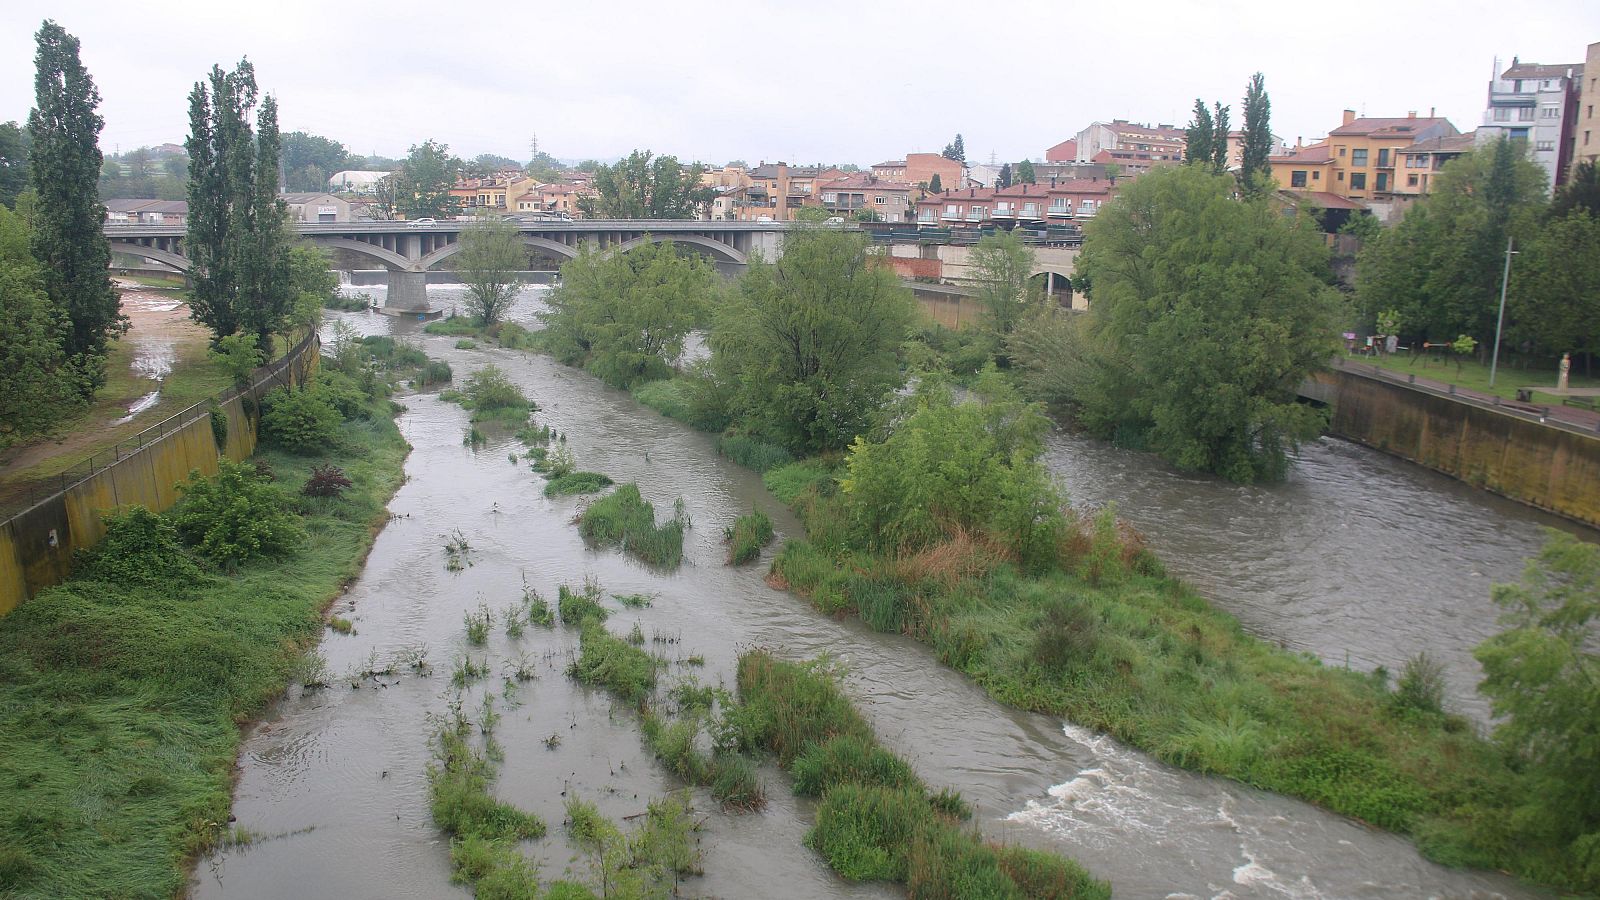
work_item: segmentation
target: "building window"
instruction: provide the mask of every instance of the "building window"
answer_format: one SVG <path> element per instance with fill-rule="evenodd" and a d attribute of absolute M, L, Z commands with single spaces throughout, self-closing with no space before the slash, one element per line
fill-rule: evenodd
<path fill-rule="evenodd" d="M 1534 119 L 1534 109 L 1531 107 L 1523 107 L 1518 109 L 1518 121 L 1530 121 Z"/>
<path fill-rule="evenodd" d="M 1341 171 L 1337 173 L 1337 180 L 1341 182 L 1345 181 L 1345 173 Z"/>
<path fill-rule="evenodd" d="M 1351 151 L 1351 166 L 1366 166 L 1368 162 L 1368 150 L 1365 148 L 1358 148 Z"/>
<path fill-rule="evenodd" d="M 1291 171 L 1291 187 L 1303 187 L 1307 186 L 1307 173 L 1303 170 Z"/>
<path fill-rule="evenodd" d="M 1554 106 L 1544 106 L 1541 111 L 1541 116 L 1548 119 L 1559 118 L 1560 112 L 1558 107 Z"/>
<path fill-rule="evenodd" d="M 1378 155 L 1378 167 L 1390 167 L 1390 149 L 1386 148 L 1380 148 Z"/>
<path fill-rule="evenodd" d="M 1541 151 L 1553 151 L 1555 148 L 1555 141 L 1536 141 L 1536 150 Z"/>
<path fill-rule="evenodd" d="M 885 202 L 885 196 L 875 196 L 873 200 L 875 205 L 883 205 Z"/>
<path fill-rule="evenodd" d="M 1385 172 L 1378 172 L 1376 179 L 1376 191 L 1382 192 L 1389 190 L 1389 173 Z"/>
<path fill-rule="evenodd" d="M 1338 155 L 1343 158 L 1346 154 L 1346 148 L 1342 146 L 1338 148 Z"/>
<path fill-rule="evenodd" d="M 1493 120 L 1499 122 L 1510 121 L 1510 108 L 1501 107 L 1493 109 Z"/>
<path fill-rule="evenodd" d="M 1350 190 L 1364 190 L 1366 187 L 1366 173 L 1361 173 L 1351 173 L 1350 180 Z"/>
<path fill-rule="evenodd" d="M 1411 187 L 1416 187 L 1419 183 L 1419 176 L 1416 174 L 1409 174 L 1407 178 L 1407 184 Z"/>
<path fill-rule="evenodd" d="M 1315 181 L 1320 179 L 1320 170 L 1312 170 L 1312 179 Z"/>

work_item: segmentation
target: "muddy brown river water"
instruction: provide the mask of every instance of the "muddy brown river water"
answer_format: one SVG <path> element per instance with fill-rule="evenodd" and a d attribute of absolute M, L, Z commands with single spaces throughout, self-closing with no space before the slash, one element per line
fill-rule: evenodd
<path fill-rule="evenodd" d="M 336 677 L 425 646 L 434 674 L 333 679 L 330 689 L 292 692 L 246 738 L 234 811 L 256 840 L 199 861 L 190 886 L 197 898 L 466 896 L 449 882 L 448 845 L 429 820 L 425 779 L 430 721 L 446 709 L 451 664 L 465 654 L 490 659 L 496 673 L 466 694 L 471 709 L 485 691 L 496 694 L 505 756 L 494 792 L 546 819 L 551 836 L 524 846 L 548 879 L 587 871 L 561 835 L 563 792 L 576 792 L 616 818 L 642 812 L 647 799 L 678 787 L 642 750 L 634 713 L 562 675 L 577 646 L 573 632 L 532 628 L 514 641 L 497 625 L 486 649 L 467 647 L 462 617 L 482 603 L 497 612 L 520 598 L 523 579 L 546 596 L 591 574 L 610 592 L 653 595 L 648 609 L 612 609 L 615 631 L 639 624 L 654 651 L 673 661 L 671 675 L 730 682 L 738 652 L 759 644 L 799 658 L 829 652 L 848 665 L 847 687 L 887 744 L 909 758 L 930 785 L 956 787 L 976 806 L 975 822 L 988 836 L 1070 854 L 1110 881 L 1119 897 L 1542 897 L 1498 874 L 1448 870 L 1421 859 L 1410 843 L 1293 800 L 1177 770 L 1066 722 L 1002 707 L 915 642 L 821 616 L 802 600 L 764 585 L 764 563 L 724 567 L 721 529 L 752 506 L 772 515 L 781 537 L 799 535 L 799 525 L 750 472 L 719 457 L 711 439 L 636 404 L 629 396 L 541 356 L 497 349 L 456 350 L 454 338 L 424 337 L 415 322 L 355 312 L 341 316 L 364 332 L 413 335 L 462 375 L 493 361 L 543 406 L 538 418 L 565 434 L 581 467 L 637 483 L 661 511 L 681 497 L 692 519 L 679 572 L 657 573 L 615 551 L 587 549 L 571 521 L 582 499 L 545 499 L 540 478 L 506 457 L 522 447 L 506 434 L 475 451 L 461 445 L 467 413 L 430 395 L 408 397 L 398 424 L 415 449 L 364 572 L 334 610 L 356 624 L 350 636 L 329 632 L 320 650 Z M 1252 489 L 1177 476 L 1147 458 L 1062 434 L 1053 440 L 1049 460 L 1078 501 L 1116 500 L 1168 562 L 1261 635 L 1351 666 L 1391 665 L 1424 646 L 1450 663 L 1457 706 L 1471 711 L 1468 649 L 1490 629 L 1487 585 L 1514 576 L 1547 520 L 1352 445 L 1325 441 L 1310 449 L 1286 485 Z M 683 884 L 688 897 L 893 897 L 888 887 L 844 883 L 800 842 L 813 813 L 774 769 L 765 773 L 771 805 L 761 813 L 728 816 L 698 790 L 705 874 Z M 473 548 L 469 568 L 446 572 L 442 545 L 457 528 Z M 509 692 L 501 674 L 519 657 L 541 676 Z M 513 317 L 530 320 L 539 293 L 527 291 Z"/>

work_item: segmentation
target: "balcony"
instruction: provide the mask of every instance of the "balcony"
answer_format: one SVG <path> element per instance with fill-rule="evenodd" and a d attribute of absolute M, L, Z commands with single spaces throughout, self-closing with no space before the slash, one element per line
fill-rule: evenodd
<path fill-rule="evenodd" d="M 997 207 L 991 215 L 995 218 L 1001 218 L 1012 219 L 1016 218 L 1016 209 L 1007 207 Z"/>
<path fill-rule="evenodd" d="M 1053 205 L 1048 208 L 1048 217 L 1071 217 L 1073 213 L 1071 208 L 1066 206 L 1059 206 Z"/>

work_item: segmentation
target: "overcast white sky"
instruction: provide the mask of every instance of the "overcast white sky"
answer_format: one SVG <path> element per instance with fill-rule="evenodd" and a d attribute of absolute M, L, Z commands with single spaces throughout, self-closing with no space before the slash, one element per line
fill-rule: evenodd
<path fill-rule="evenodd" d="M 938 151 L 957 132 L 963 132 L 970 162 L 1035 157 L 1097 118 L 1184 124 L 1196 96 L 1233 104 L 1236 124 L 1247 77 L 1262 70 L 1272 102 L 1273 130 L 1288 141 L 1325 135 L 1347 106 L 1374 116 L 1436 109 L 1464 131 L 1477 127 L 1494 59 L 1581 64 L 1587 43 L 1600 41 L 1600 1 L 1550 0 L 1383 5 L 1149 0 L 1126 2 L 815 0 L 807 2 L 548 2 L 484 5 L 443 2 L 332 3 L 165 0 L 153 3 L 10 0 L 0 12 L 0 120 L 23 120 L 32 104 L 33 31 L 50 16 L 82 40 L 82 57 L 102 92 L 105 151 L 185 139 L 188 89 L 213 65 L 251 57 L 262 89 L 278 95 L 283 131 L 304 130 L 341 140 L 354 152 L 397 156 L 429 136 L 467 157 L 488 151 L 524 160 L 534 133 L 542 150 L 559 157 L 616 157 L 638 147 L 714 163 L 734 159 L 872 163 L 914 150 Z"/>

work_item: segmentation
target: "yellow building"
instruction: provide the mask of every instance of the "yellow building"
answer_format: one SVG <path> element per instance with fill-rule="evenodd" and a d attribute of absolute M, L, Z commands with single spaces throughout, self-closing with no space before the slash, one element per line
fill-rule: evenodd
<path fill-rule="evenodd" d="M 1345 110 L 1343 124 L 1330 132 L 1326 140 L 1333 169 L 1333 181 L 1323 189 L 1349 199 L 1364 200 L 1387 197 L 1400 187 L 1399 178 L 1405 174 L 1400 168 L 1400 152 L 1418 142 L 1455 135 L 1460 132 L 1446 119 L 1437 117 L 1418 117 L 1414 111 L 1403 118 L 1381 118 L 1357 117 L 1353 110 Z"/>
<path fill-rule="evenodd" d="M 1334 164 L 1329 143 L 1325 140 L 1313 145 L 1295 148 L 1287 154 L 1269 157 L 1271 173 L 1279 188 L 1300 192 L 1334 192 L 1331 186 L 1334 182 Z"/>

